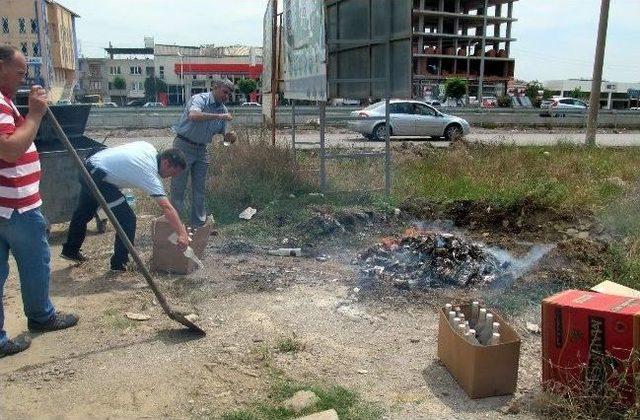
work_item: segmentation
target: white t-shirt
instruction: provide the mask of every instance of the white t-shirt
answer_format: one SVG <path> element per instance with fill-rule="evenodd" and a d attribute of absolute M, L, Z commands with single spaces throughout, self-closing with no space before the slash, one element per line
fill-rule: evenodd
<path fill-rule="evenodd" d="M 138 188 L 153 197 L 167 196 L 159 173 L 158 162 L 158 153 L 154 146 L 147 142 L 138 141 L 115 147 L 104 149 L 89 158 L 89 162 L 98 168 L 104 170 L 107 174 L 105 181 L 121 188 Z"/>

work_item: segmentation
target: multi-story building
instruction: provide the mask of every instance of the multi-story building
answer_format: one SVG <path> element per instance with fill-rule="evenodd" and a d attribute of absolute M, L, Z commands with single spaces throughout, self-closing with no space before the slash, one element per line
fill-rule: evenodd
<path fill-rule="evenodd" d="M 235 83 L 238 79 L 245 78 L 260 79 L 262 75 L 262 48 L 238 45 L 221 47 L 209 46 L 196 47 L 159 44 L 155 44 L 155 60 L 158 77 L 164 80 L 168 86 L 168 98 L 170 104 L 184 103 L 184 98 L 188 98 L 194 94 L 211 90 L 213 79 L 224 77 Z M 237 102 L 243 99 L 243 95 L 237 91 L 232 94 L 231 102 Z M 258 101 L 260 95 L 257 91 L 250 100 Z"/>
<path fill-rule="evenodd" d="M 412 20 L 413 32 L 412 48 L 413 58 L 413 93 L 415 97 L 430 97 L 435 85 L 440 87 L 447 78 L 456 76 L 468 80 L 470 95 L 478 95 L 480 80 L 483 81 L 483 95 L 506 95 L 508 82 L 514 78 L 515 61 L 511 56 L 511 43 L 515 41 L 512 35 L 512 25 L 516 20 L 513 16 L 513 4 L 515 0 L 413 0 Z"/>
<path fill-rule="evenodd" d="M 75 20 L 79 15 L 52 0 L 0 0 L 0 42 L 11 45 L 17 48 L 26 56 L 28 65 L 27 85 L 34 84 L 41 84 L 49 90 L 49 97 L 54 102 L 63 99 L 71 99 L 77 79 L 76 69 L 77 55 L 77 46 L 75 28 Z"/>
<path fill-rule="evenodd" d="M 108 84 L 105 73 L 105 68 L 106 58 L 80 58 L 78 65 L 79 70 L 78 75 L 79 79 L 76 91 L 76 99 L 81 102 L 100 102 L 109 95 L 107 90 Z"/>
<path fill-rule="evenodd" d="M 81 85 L 83 89 L 79 93 L 79 99 L 86 95 L 96 94 L 103 88 L 102 99 L 106 101 L 113 101 L 122 106 L 133 99 L 143 99 L 145 95 L 144 81 L 153 74 L 167 85 L 167 94 L 154 99 L 173 105 L 180 105 L 193 94 L 211 90 L 213 79 L 225 76 L 234 82 L 241 77 L 260 79 L 262 71 L 262 49 L 258 47 L 238 46 L 223 47 L 205 46 L 184 46 L 154 43 L 152 38 L 145 38 L 145 46 L 140 48 L 118 48 L 110 45 L 106 50 L 107 59 L 81 58 Z M 101 84 L 96 78 L 97 72 L 88 72 L 84 69 L 101 64 Z M 235 91 L 230 101 L 235 102 L 243 99 L 242 94 Z M 250 100 L 258 100 L 260 92 L 256 92 Z"/>

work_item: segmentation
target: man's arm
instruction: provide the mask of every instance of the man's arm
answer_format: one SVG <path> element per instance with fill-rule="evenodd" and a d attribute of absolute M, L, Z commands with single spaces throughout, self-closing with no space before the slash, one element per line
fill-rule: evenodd
<path fill-rule="evenodd" d="M 221 114 L 206 113 L 201 111 L 194 110 L 190 110 L 188 116 L 189 121 L 198 122 L 216 120 L 230 121 L 234 118 L 229 113 Z"/>
<path fill-rule="evenodd" d="M 156 201 L 162 209 L 164 214 L 173 230 L 178 234 L 177 245 L 180 250 L 185 251 L 189 244 L 189 237 L 185 227 L 182 223 L 177 212 L 170 202 L 168 198 L 164 196 L 156 198 Z"/>
<path fill-rule="evenodd" d="M 46 91 L 39 86 L 33 86 L 29 95 L 29 112 L 26 117 L 24 123 L 11 134 L 0 134 L 0 158 L 11 163 L 15 162 L 28 150 L 35 138 L 42 119 L 46 112 L 47 98 Z"/>

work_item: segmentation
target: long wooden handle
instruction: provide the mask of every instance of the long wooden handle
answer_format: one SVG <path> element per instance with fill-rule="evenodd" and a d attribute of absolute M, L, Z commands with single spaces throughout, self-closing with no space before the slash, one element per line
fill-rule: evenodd
<path fill-rule="evenodd" d="M 50 108 L 47 108 L 47 115 L 58 136 L 73 158 L 84 179 L 98 202 L 112 224 L 114 226 L 119 237 L 125 245 L 127 249 L 132 256 L 142 274 L 158 300 L 164 311 L 170 318 L 174 319 L 174 312 L 164 296 L 160 291 L 157 284 L 146 267 L 118 221 L 89 173 L 85 167 L 83 161 L 79 156 L 52 112 Z"/>

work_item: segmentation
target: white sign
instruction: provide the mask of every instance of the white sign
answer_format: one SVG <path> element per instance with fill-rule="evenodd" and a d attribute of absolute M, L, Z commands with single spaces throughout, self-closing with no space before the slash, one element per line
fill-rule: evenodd
<path fill-rule="evenodd" d="M 272 43 L 273 21 L 273 16 L 274 0 L 269 0 L 265 13 L 263 21 L 263 58 L 262 87 L 262 92 L 267 93 L 271 93 L 272 65 L 272 59 L 273 47 Z"/>
<path fill-rule="evenodd" d="M 284 98 L 292 99 L 326 101 L 327 97 L 326 53 L 324 0 L 284 0 L 283 22 L 284 84 Z"/>

